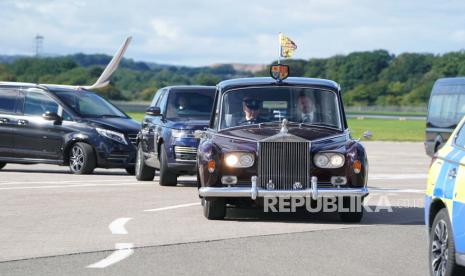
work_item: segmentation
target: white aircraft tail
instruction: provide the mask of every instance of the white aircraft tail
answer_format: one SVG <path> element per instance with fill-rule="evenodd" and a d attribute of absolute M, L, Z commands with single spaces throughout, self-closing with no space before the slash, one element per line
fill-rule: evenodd
<path fill-rule="evenodd" d="M 132 39 L 132 37 L 127 37 L 123 44 L 113 57 L 98 79 L 93 85 L 83 86 L 68 85 L 50 84 L 42 84 L 44 85 L 74 89 L 85 89 L 90 90 L 95 89 L 102 88 L 106 86 L 110 83 L 110 79 L 112 75 L 117 69 L 122 58 Z"/>
<path fill-rule="evenodd" d="M 93 85 L 87 86 L 78 86 L 81 88 L 87 89 L 89 90 L 101 88 L 106 86 L 110 83 L 110 79 L 112 75 L 116 70 L 118 68 L 119 64 L 123 57 L 125 52 L 129 45 L 132 39 L 132 37 L 128 37 L 124 42 L 120 48 L 113 57 L 101 75 L 98 79 Z"/>

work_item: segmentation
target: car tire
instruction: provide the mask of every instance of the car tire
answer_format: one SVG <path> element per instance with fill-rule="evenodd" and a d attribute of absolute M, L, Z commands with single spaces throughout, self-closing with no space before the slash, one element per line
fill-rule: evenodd
<path fill-rule="evenodd" d="M 429 267 L 431 275 L 443 275 L 447 276 L 464 275 L 464 268 L 457 265 L 455 258 L 455 246 L 450 219 L 446 208 L 442 208 L 435 216 L 429 235 Z M 433 273 L 441 269 L 443 273 L 435 274 Z M 432 244 L 436 244 L 434 249 Z"/>
<path fill-rule="evenodd" d="M 177 184 L 177 178 L 176 174 L 175 174 L 169 170 L 168 165 L 168 159 L 166 151 L 164 145 L 161 145 L 160 158 L 160 165 L 159 182 L 161 186 L 176 186 Z"/>
<path fill-rule="evenodd" d="M 94 170 L 96 166 L 96 161 L 93 149 L 91 145 L 82 142 L 78 142 L 73 145 L 69 153 L 69 165 L 70 169 L 73 174 L 91 174 Z"/>
<path fill-rule="evenodd" d="M 2 162 L 0 162 L 0 169 L 3 169 L 6 165 L 6 163 Z"/>
<path fill-rule="evenodd" d="M 223 220 L 226 215 L 226 206 L 225 199 L 223 198 L 212 198 L 208 199 L 203 200 L 203 207 L 204 215 L 207 219 L 212 220 Z"/>
<path fill-rule="evenodd" d="M 135 171 L 135 175 L 137 180 L 140 181 L 153 181 L 155 174 L 155 169 L 146 165 L 144 159 L 143 154 L 143 150 L 140 144 L 139 144 L 137 153 Z"/>
<path fill-rule="evenodd" d="M 135 167 L 129 167 L 125 169 L 127 173 L 127 174 L 131 175 L 135 175 Z"/>
<path fill-rule="evenodd" d="M 361 200 L 359 201 L 356 199 L 348 197 L 345 197 L 341 200 L 343 200 L 343 205 L 341 205 L 345 208 L 351 208 L 351 206 L 356 207 L 356 211 L 352 210 L 348 212 L 342 211 L 341 210 L 338 214 L 342 222 L 347 223 L 359 223 L 362 219 L 364 214 L 364 210 L 363 205 Z M 352 200 L 356 200 L 356 203 L 352 205 L 351 202 Z M 357 206 L 353 205 L 357 204 Z"/>

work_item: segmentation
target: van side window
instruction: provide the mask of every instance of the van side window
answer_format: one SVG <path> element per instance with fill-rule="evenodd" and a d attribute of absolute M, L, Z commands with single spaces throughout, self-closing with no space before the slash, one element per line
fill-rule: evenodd
<path fill-rule="evenodd" d="M 33 92 L 27 92 L 25 101 L 24 110 L 24 115 L 42 116 L 46 111 L 51 112 L 58 113 L 58 104 L 52 99 L 46 95 L 41 93 Z"/>
<path fill-rule="evenodd" d="M 15 113 L 17 99 L 18 97 L 18 92 L 16 89 L 10 88 L 12 89 L 0 89 L 0 112 L 3 113 Z"/>

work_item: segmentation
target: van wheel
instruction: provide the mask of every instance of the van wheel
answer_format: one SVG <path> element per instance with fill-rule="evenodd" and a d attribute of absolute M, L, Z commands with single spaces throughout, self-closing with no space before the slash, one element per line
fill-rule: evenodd
<path fill-rule="evenodd" d="M 6 165 L 6 163 L 0 162 L 0 169 L 4 168 Z"/>
<path fill-rule="evenodd" d="M 224 198 L 208 198 L 210 199 L 205 199 L 203 202 L 203 207 L 204 215 L 207 219 L 212 220 L 223 220 L 226 215 L 226 203 Z"/>
<path fill-rule="evenodd" d="M 79 142 L 74 144 L 71 149 L 69 155 L 69 166 L 72 173 L 77 174 L 91 174 L 96 166 L 96 161 L 93 149 L 89 144 Z"/>
<path fill-rule="evenodd" d="M 177 178 L 176 174 L 175 174 L 169 170 L 168 165 L 168 160 L 166 151 L 164 145 L 161 145 L 160 160 L 160 169 L 159 182 L 161 186 L 176 186 L 177 184 Z"/>
<path fill-rule="evenodd" d="M 140 144 L 139 144 L 137 153 L 135 171 L 136 179 L 139 181 L 153 181 L 155 174 L 155 169 L 146 165 L 144 159 L 143 150 Z"/>

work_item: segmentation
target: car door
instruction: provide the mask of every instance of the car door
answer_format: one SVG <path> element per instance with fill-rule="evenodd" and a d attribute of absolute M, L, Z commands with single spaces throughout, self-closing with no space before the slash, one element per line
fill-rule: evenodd
<path fill-rule="evenodd" d="M 24 96 L 24 103 L 22 113 L 18 118 L 17 125 L 13 137 L 15 146 L 17 149 L 17 156 L 23 158 L 54 160 L 61 160 L 61 154 L 64 140 L 63 136 L 67 132 L 63 127 L 61 122 L 57 122 L 44 119 L 42 116 L 45 112 L 50 112 L 62 114 L 63 110 L 59 104 L 44 91 L 40 89 L 32 88 L 20 91 Z"/>
<path fill-rule="evenodd" d="M 159 164 L 157 146 L 157 141 L 159 137 L 160 133 L 161 123 L 161 116 L 156 116 L 146 115 L 142 123 L 142 129 L 141 131 L 143 139 L 142 138 L 144 151 L 146 154 L 146 163 L 150 166 L 154 167 L 159 168 Z M 159 107 L 162 111 L 161 103 L 168 93 L 166 88 L 158 91 L 152 102 L 151 107 Z"/>
<path fill-rule="evenodd" d="M 455 145 L 457 149 L 461 152 L 457 160 L 458 166 L 458 170 L 454 187 L 453 197 L 452 218 L 452 224 L 454 236 L 456 247 L 456 251 L 461 254 L 465 254 L 465 125 L 462 125 L 461 129 L 460 129 L 455 140 Z"/>
<path fill-rule="evenodd" d="M 0 157 L 15 157 L 14 151 L 15 149 L 13 139 L 13 133 L 16 126 L 18 113 L 17 115 L 16 111 L 20 101 L 19 96 L 19 89 L 15 87 L 4 87 L 0 89 Z"/>

